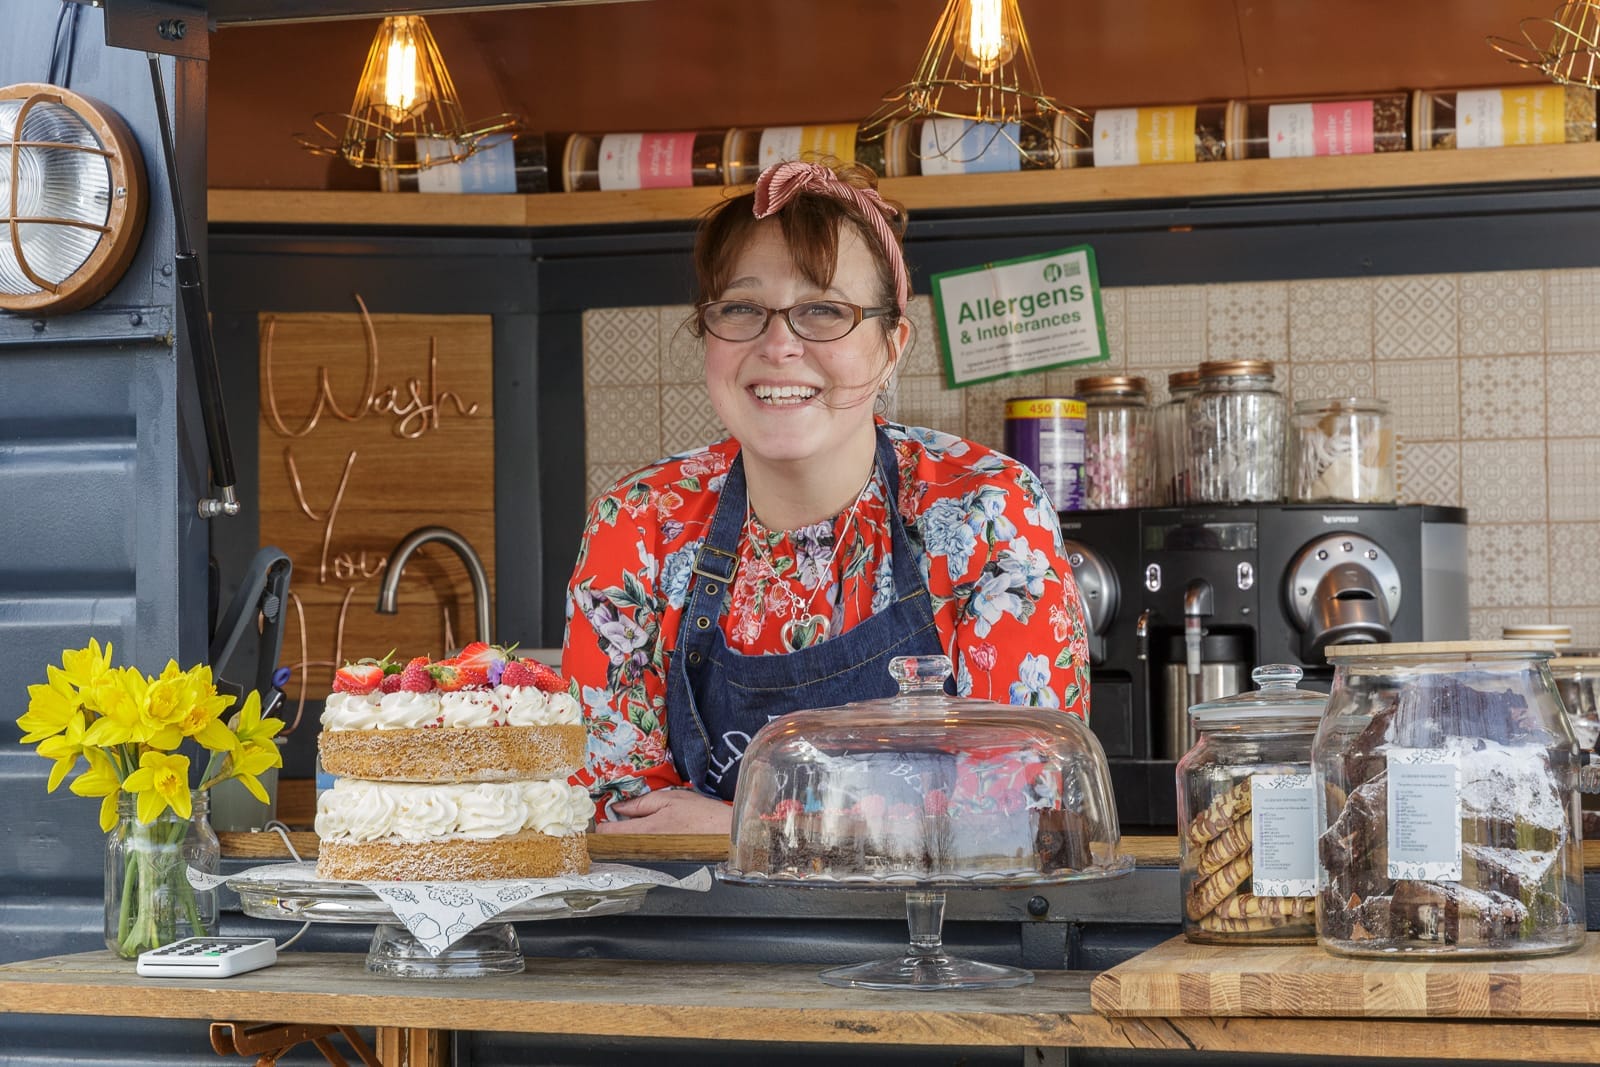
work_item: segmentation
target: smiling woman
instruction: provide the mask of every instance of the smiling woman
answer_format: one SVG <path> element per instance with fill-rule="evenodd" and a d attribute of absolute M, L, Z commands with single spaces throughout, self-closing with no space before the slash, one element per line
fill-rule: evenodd
<path fill-rule="evenodd" d="M 898 655 L 946 654 L 956 664 L 956 694 L 1088 713 L 1087 636 L 1052 505 L 1025 466 L 979 445 L 939 431 L 887 423 L 875 411 L 913 337 L 905 311 L 909 282 L 900 243 L 905 214 L 879 197 L 869 169 L 790 162 L 764 171 L 753 193 L 725 203 L 703 225 L 694 253 L 699 287 L 692 331 L 704 341 L 708 398 L 731 437 L 628 474 L 593 502 L 569 591 L 563 669 L 580 687 L 589 730 L 588 766 L 580 777 L 595 793 L 602 831 L 726 832 L 742 754 L 760 727 L 786 713 L 893 694 L 888 661 Z"/>

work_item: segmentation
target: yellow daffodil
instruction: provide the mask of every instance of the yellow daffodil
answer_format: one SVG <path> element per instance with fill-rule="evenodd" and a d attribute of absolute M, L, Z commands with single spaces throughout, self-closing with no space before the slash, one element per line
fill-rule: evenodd
<path fill-rule="evenodd" d="M 108 642 L 102 651 L 98 641 L 91 638 L 87 647 L 79 650 L 63 650 L 62 660 L 65 673 L 73 685 L 80 689 L 90 688 L 99 676 L 110 669 L 112 645 Z"/>
<path fill-rule="evenodd" d="M 72 781 L 70 788 L 72 792 L 81 796 L 102 798 L 99 820 L 102 831 L 109 832 L 115 824 L 117 815 L 117 799 L 123 789 L 113 762 L 102 752 L 93 748 L 83 751 L 89 768 Z"/>
<path fill-rule="evenodd" d="M 25 733 L 21 740 L 24 744 L 32 744 L 65 730 L 73 715 L 79 712 L 83 705 L 79 692 L 72 684 L 68 674 L 51 665 L 47 668 L 48 684 L 35 684 L 28 687 L 30 700 L 28 711 L 18 718 L 18 724 Z"/>
<path fill-rule="evenodd" d="M 84 751 L 83 743 L 86 730 L 85 718 L 81 712 L 74 712 L 65 728 L 60 734 L 47 738 L 39 743 L 37 750 L 38 756 L 55 761 L 47 783 L 47 792 L 54 792 L 73 768 Z"/>
<path fill-rule="evenodd" d="M 142 740 L 153 748 L 169 751 L 180 745 L 183 736 L 182 723 L 194 709 L 197 692 L 188 673 L 181 670 L 175 661 L 169 661 L 161 674 L 148 685 L 140 712 Z"/>
<path fill-rule="evenodd" d="M 260 694 L 252 690 L 247 696 L 239 711 L 230 719 L 229 725 L 241 745 L 271 741 L 284 726 L 283 720 L 270 717 L 265 718 L 261 717 Z"/>
<path fill-rule="evenodd" d="M 259 781 L 258 776 L 268 770 L 282 765 L 282 758 L 275 743 L 268 741 L 264 744 L 243 745 L 230 756 L 228 765 L 225 769 L 225 776 L 237 779 L 255 799 L 264 804 L 271 803 L 268 794 Z"/>
<path fill-rule="evenodd" d="M 146 741 L 149 735 L 144 726 L 142 712 L 150 682 L 135 668 L 118 668 L 107 671 L 96 679 L 92 691 L 84 693 L 86 706 L 100 715 L 90 723 L 86 739 L 87 746 L 105 747 Z"/>
<path fill-rule="evenodd" d="M 140 759 L 139 769 L 130 774 L 123 783 L 123 789 L 137 796 L 136 810 L 139 821 L 143 823 L 153 822 L 169 806 L 181 819 L 191 818 L 192 806 L 188 779 L 190 762 L 187 756 L 145 750 Z"/>

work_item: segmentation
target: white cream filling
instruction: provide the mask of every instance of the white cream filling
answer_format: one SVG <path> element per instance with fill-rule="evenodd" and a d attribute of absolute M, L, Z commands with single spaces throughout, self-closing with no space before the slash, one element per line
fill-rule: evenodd
<path fill-rule="evenodd" d="M 330 693 L 320 722 L 325 731 L 419 728 L 429 726 L 468 728 L 495 725 L 577 725 L 582 723 L 581 706 L 568 692 L 546 693 L 534 687 L 501 686 L 493 690 L 462 690 L 454 692 L 367 694 Z"/>
<path fill-rule="evenodd" d="M 586 788 L 561 781 L 522 781 L 502 783 L 430 784 L 381 783 L 341 777 L 319 799 L 314 828 L 321 839 L 345 843 L 360 843 L 392 838 L 413 843 L 455 836 L 488 840 L 530 829 L 554 836 L 565 836 L 585 831 L 595 810 Z"/>

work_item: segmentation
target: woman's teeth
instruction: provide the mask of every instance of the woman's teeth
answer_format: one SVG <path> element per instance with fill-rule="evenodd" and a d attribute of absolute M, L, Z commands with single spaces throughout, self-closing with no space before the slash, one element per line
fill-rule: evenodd
<path fill-rule="evenodd" d="M 776 404 L 802 404 L 817 395 L 818 390 L 812 387 L 791 385 L 792 386 L 774 386 L 758 385 L 751 388 L 756 397 L 764 402 Z"/>

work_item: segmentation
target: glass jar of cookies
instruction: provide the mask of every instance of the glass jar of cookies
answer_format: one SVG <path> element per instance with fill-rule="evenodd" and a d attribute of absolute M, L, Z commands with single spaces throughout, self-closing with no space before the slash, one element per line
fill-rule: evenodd
<path fill-rule="evenodd" d="M 1303 674 L 1298 666 L 1272 663 L 1251 672 L 1258 690 L 1196 705 L 1189 711 L 1198 739 L 1176 766 L 1183 932 L 1190 941 L 1215 944 L 1310 943 L 1315 941 L 1316 856 L 1313 838 L 1314 802 L 1311 768 L 1311 745 L 1327 695 L 1296 687 Z"/>
<path fill-rule="evenodd" d="M 1318 942 L 1331 953 L 1350 956 L 1539 956 L 1574 950 L 1584 943 L 1586 921 L 1577 789 L 1589 776 L 1548 665 L 1550 646 L 1530 641 L 1459 641 L 1430 643 L 1338 645 L 1325 650 L 1335 669 L 1332 691 L 1313 746 L 1319 863 Z"/>

